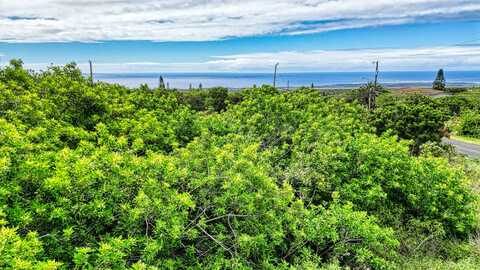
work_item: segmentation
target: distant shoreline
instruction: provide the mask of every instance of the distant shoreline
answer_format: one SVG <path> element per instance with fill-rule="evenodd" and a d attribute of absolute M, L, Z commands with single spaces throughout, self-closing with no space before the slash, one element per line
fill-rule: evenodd
<path fill-rule="evenodd" d="M 165 82 L 170 88 L 181 89 L 199 88 L 200 84 L 204 88 L 210 88 L 219 86 L 228 88 L 233 90 L 247 88 L 254 86 L 269 85 L 273 85 L 273 75 L 269 73 L 160 73 L 98 73 L 94 74 L 94 80 L 112 83 L 116 83 L 128 87 L 136 88 L 142 84 L 146 84 L 153 89 L 159 85 L 159 77 L 162 76 Z M 373 72 L 306 72 L 304 73 L 279 73 L 277 77 L 277 87 L 284 89 L 292 89 L 302 87 L 309 87 L 313 84 L 314 88 L 323 89 L 343 89 L 356 88 L 373 80 Z M 389 88 L 401 88 L 412 87 L 427 88 L 431 86 L 436 74 L 436 71 L 427 71 L 409 72 L 380 72 L 379 83 Z M 448 87 L 469 87 L 480 86 L 480 71 L 446 71 L 447 83 Z"/>

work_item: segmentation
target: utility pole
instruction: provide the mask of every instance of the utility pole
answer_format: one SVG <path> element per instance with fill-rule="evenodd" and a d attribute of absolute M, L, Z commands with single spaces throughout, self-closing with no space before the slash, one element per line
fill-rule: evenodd
<path fill-rule="evenodd" d="M 368 94 L 368 106 L 369 110 L 372 110 L 375 106 L 375 99 L 377 91 L 378 85 L 379 66 L 379 62 L 378 60 L 372 63 L 376 64 L 375 65 L 375 72 L 374 85 L 373 89 L 369 89 Z"/>
<path fill-rule="evenodd" d="M 279 65 L 279 63 L 276 63 L 274 69 L 273 85 L 274 88 L 276 88 L 276 81 L 277 73 L 277 69 Z"/>
<path fill-rule="evenodd" d="M 92 86 L 93 84 L 93 71 L 92 62 L 90 59 L 89 61 L 90 77 L 90 82 Z"/>
<path fill-rule="evenodd" d="M 375 73 L 375 78 L 374 83 L 375 89 L 376 91 L 378 81 L 379 69 L 379 62 L 378 60 L 374 62 L 376 66 Z"/>
<path fill-rule="evenodd" d="M 290 84 L 288 79 L 287 82 L 287 92 L 290 88 Z"/>

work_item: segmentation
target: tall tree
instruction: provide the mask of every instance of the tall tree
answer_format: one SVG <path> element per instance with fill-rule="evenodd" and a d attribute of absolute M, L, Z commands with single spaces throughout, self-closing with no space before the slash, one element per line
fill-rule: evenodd
<path fill-rule="evenodd" d="M 164 76 L 160 76 L 159 81 L 159 88 L 161 89 L 165 89 L 165 83 L 163 77 Z"/>
<path fill-rule="evenodd" d="M 437 73 L 436 79 L 434 80 L 432 88 L 436 90 L 439 90 L 444 91 L 446 87 L 446 82 L 443 69 L 440 69 Z"/>

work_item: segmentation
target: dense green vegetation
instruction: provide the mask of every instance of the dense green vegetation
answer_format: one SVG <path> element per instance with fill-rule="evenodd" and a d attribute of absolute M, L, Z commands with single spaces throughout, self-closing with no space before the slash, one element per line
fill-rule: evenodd
<path fill-rule="evenodd" d="M 440 142 L 442 137 L 445 135 L 444 124 L 448 117 L 445 106 L 439 102 L 431 98 L 420 95 L 414 95 L 401 98 L 393 98 L 387 97 L 372 115 L 372 122 L 377 129 L 377 133 L 381 134 L 387 131 L 392 131 L 402 139 L 413 140 L 412 149 L 414 153 L 418 153 L 420 146 L 427 142 Z"/>
<path fill-rule="evenodd" d="M 430 99 L 415 97 L 399 103 L 384 103 L 373 113 L 356 101 L 322 94 L 308 89 L 282 93 L 268 86 L 231 93 L 222 88 L 181 92 L 144 87 L 133 89 L 102 83 L 91 85 L 74 65 L 55 67 L 40 73 L 27 72 L 18 60 L 0 71 L 0 269 L 293 269 L 344 268 L 367 269 L 418 268 L 435 263 L 440 267 L 474 268 L 480 262 L 478 245 L 469 242 L 478 231 L 477 163 L 453 162 L 426 153 L 412 156 L 411 149 L 427 141 L 439 139 L 437 127 L 443 127 L 444 115 Z M 422 123 L 410 123 L 420 118 Z"/>
<path fill-rule="evenodd" d="M 458 126 L 460 135 L 463 135 L 475 138 L 480 138 L 480 113 L 477 111 L 467 111 L 463 113 L 462 113 L 459 118 L 459 126 Z"/>
<path fill-rule="evenodd" d="M 436 78 L 433 83 L 432 88 L 436 90 L 439 90 L 444 91 L 446 88 L 446 82 L 444 73 L 443 69 L 440 69 L 437 73 Z"/>
<path fill-rule="evenodd" d="M 451 97 L 446 97 L 439 99 L 440 103 L 447 111 L 447 115 L 450 120 L 447 126 L 456 134 L 473 138 L 480 138 L 480 106 L 479 97 L 480 91 L 476 88 L 471 90 L 458 93 Z"/>

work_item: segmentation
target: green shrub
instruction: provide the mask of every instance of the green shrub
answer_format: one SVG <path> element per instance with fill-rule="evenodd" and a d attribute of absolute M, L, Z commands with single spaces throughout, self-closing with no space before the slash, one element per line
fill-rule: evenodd
<path fill-rule="evenodd" d="M 377 117 L 372 125 L 371 114 L 360 104 L 308 89 L 281 93 L 269 86 L 249 89 L 233 94 L 221 88 L 183 93 L 145 87 L 134 89 L 103 83 L 90 84 L 75 66 L 55 67 L 36 75 L 15 64 L 0 71 L 0 268 L 13 269 L 240 269 L 391 269 L 399 266 L 399 256 L 419 252 L 428 256 L 464 260 L 469 254 L 467 239 L 476 228 L 475 206 L 477 202 L 468 179 L 460 169 L 433 155 L 410 156 L 408 143 L 386 131 L 393 130 L 403 138 L 425 141 L 438 139 L 437 129 L 445 116 L 435 100 L 414 97 L 399 103 L 384 103 L 375 113 Z M 435 244 L 441 247 L 435 252 L 425 252 Z M 467 171 L 470 178 L 477 174 Z"/>
<path fill-rule="evenodd" d="M 189 106 L 196 111 L 205 111 L 210 110 L 216 112 L 220 112 L 226 110 L 226 101 L 229 97 L 228 88 L 216 87 L 207 90 L 197 89 L 183 92 L 179 93 L 179 98 L 181 102 Z"/>
<path fill-rule="evenodd" d="M 413 95 L 400 100 L 394 100 L 379 107 L 372 115 L 371 120 L 377 129 L 377 133 L 380 134 L 390 130 L 400 138 L 413 141 L 412 149 L 417 154 L 421 145 L 427 142 L 440 142 L 445 133 L 444 126 L 448 118 L 445 111 L 436 100 L 425 96 L 417 95 Z"/>
<path fill-rule="evenodd" d="M 213 111 L 218 112 L 224 111 L 226 108 L 226 101 L 228 97 L 228 89 L 219 87 L 215 87 L 217 88 L 211 88 L 207 90 L 206 100 L 205 103 L 207 107 L 212 109 Z"/>
<path fill-rule="evenodd" d="M 460 117 L 459 128 L 459 130 L 462 136 L 463 135 L 468 136 L 476 138 L 480 138 L 480 113 L 473 111 L 468 111 L 463 113 Z"/>
<path fill-rule="evenodd" d="M 439 105 L 444 108 L 447 112 L 449 116 L 455 116 L 461 114 L 463 111 L 468 110 L 474 110 L 478 108 L 480 108 L 480 104 L 476 98 L 460 96 L 449 96 L 447 97 L 442 97 L 438 99 Z"/>
<path fill-rule="evenodd" d="M 447 92 L 452 93 L 460 93 L 468 91 L 468 88 L 464 87 L 448 87 L 444 90 Z"/>
<path fill-rule="evenodd" d="M 2 226 L 0 226 L 0 269 L 23 269 L 27 270 L 31 269 L 46 270 L 51 270 L 60 269 L 61 264 L 52 260 L 42 260 L 42 243 L 37 234 L 32 232 L 27 234 L 26 237 L 20 237 L 15 229 Z"/>

